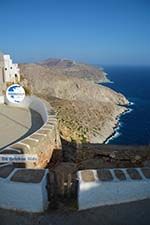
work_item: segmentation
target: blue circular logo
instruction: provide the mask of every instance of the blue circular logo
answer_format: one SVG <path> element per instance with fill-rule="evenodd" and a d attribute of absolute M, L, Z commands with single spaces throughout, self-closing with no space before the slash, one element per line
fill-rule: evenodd
<path fill-rule="evenodd" d="M 23 87 L 21 85 L 17 84 L 12 84 L 14 85 L 9 86 L 6 91 L 6 96 L 9 102 L 14 103 L 19 103 L 23 101 L 25 97 L 25 91 Z"/>

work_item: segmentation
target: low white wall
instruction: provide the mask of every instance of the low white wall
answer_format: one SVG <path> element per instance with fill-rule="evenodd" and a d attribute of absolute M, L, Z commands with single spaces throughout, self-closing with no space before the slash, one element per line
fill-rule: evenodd
<path fill-rule="evenodd" d="M 55 114 L 53 109 L 49 104 L 49 103 L 35 96 L 29 96 L 24 99 L 24 101 L 19 104 L 14 104 L 7 101 L 6 100 L 6 104 L 13 106 L 26 108 L 30 108 L 34 110 L 40 114 L 43 120 L 43 124 L 40 128 L 30 135 L 13 144 L 6 148 L 12 147 L 10 148 L 17 149 L 21 149 L 22 152 L 28 154 L 36 154 L 39 158 L 39 160 L 35 163 L 26 163 L 26 167 L 29 168 L 44 168 L 46 165 L 50 160 L 52 156 L 53 151 L 57 149 L 60 150 L 61 148 L 61 144 L 60 137 L 58 132 L 56 115 Z"/>
<path fill-rule="evenodd" d="M 40 114 L 45 124 L 47 122 L 48 118 L 48 114 L 47 109 L 44 103 L 38 98 L 34 96 L 31 97 L 32 102 L 30 103 L 29 107 L 34 110 Z"/>
<path fill-rule="evenodd" d="M 60 149 L 61 147 L 60 137 L 58 136 L 57 125 L 57 120 L 51 107 L 51 106 L 44 103 L 38 98 L 34 96 L 26 97 L 23 102 L 19 104 L 15 104 L 11 103 L 6 100 L 5 101 L 6 104 L 13 106 L 26 108 L 30 108 L 34 110 L 40 114 L 43 120 L 43 126 L 38 130 L 34 133 L 22 140 L 17 143 L 13 144 L 9 147 L 10 150 L 10 147 L 15 150 L 20 149 L 27 154 L 36 153 L 39 158 L 38 163 L 26 163 L 26 168 L 44 168 L 51 158 L 54 149 Z M 40 183 L 33 183 L 15 182 L 10 180 L 11 176 L 14 174 L 17 169 L 15 169 L 10 176 L 4 179 L 0 177 L 0 208 L 15 210 L 21 211 L 34 212 L 42 212 L 47 209 L 48 203 L 48 196 L 46 188 L 47 182 L 46 176 L 48 172 L 46 169 L 45 175 Z"/>
<path fill-rule="evenodd" d="M 17 104 L 12 103 L 8 101 L 6 97 L 5 98 L 5 103 L 8 105 L 17 107 L 30 108 L 38 112 L 41 116 L 44 122 L 45 123 L 46 123 L 48 119 L 48 115 L 46 106 L 45 105 L 40 99 L 41 98 L 39 98 L 35 96 L 26 96 L 24 100 L 21 103 Z"/>
<path fill-rule="evenodd" d="M 47 181 L 47 176 L 48 170 L 45 170 L 45 174 L 42 179 L 40 183 L 32 183 L 14 182 L 10 180 L 10 179 L 14 173 L 14 172 L 19 169 L 15 169 L 8 178 L 0 178 L 0 194 L 1 192 L 0 199 L 0 206 L 1 208 L 14 210 L 21 211 L 32 212 L 36 213 L 42 212 L 47 209 L 48 205 L 48 197 L 46 189 Z"/>
<path fill-rule="evenodd" d="M 78 204 L 79 210 L 95 207 L 107 205 L 117 204 L 121 203 L 128 202 L 150 198 L 150 179 L 148 179 L 134 180 L 128 179 L 124 181 L 113 180 L 111 181 L 101 181 L 97 179 L 96 170 L 92 170 L 95 175 L 95 181 L 89 182 L 85 182 L 82 180 L 81 171 L 78 172 L 79 185 L 78 190 Z"/>

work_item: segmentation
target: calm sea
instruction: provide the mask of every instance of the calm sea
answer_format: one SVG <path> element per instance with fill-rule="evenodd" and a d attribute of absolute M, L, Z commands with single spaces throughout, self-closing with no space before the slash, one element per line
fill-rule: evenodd
<path fill-rule="evenodd" d="M 118 128 L 115 136 L 109 140 L 108 144 L 135 144 L 139 145 L 146 144 L 150 144 L 150 67 L 136 67 L 110 66 L 112 67 L 105 66 L 104 69 L 108 74 L 108 78 L 115 83 L 111 83 L 103 84 L 117 91 L 123 93 L 127 97 L 129 101 L 134 103 L 129 107 L 133 110 L 129 113 L 121 116 L 119 130 Z"/>

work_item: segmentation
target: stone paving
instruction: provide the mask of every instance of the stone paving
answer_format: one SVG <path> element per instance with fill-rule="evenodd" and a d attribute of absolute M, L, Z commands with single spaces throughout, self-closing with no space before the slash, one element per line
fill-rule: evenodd
<path fill-rule="evenodd" d="M 99 169 L 97 170 L 95 176 L 93 170 L 82 170 L 81 173 L 82 180 L 85 182 L 91 182 L 96 181 L 96 177 L 97 177 L 99 181 L 110 181 L 114 180 L 114 178 L 118 180 L 118 181 L 122 181 L 130 179 L 129 178 L 134 181 L 135 180 L 141 180 L 142 178 L 140 174 L 140 171 L 143 176 L 144 179 L 150 179 L 150 168 L 146 167 L 144 168 L 137 168 L 139 169 L 133 168 L 128 168 L 120 169 L 122 168 L 114 169 Z M 114 171 L 114 177 L 112 175 L 112 171 Z"/>
<path fill-rule="evenodd" d="M 0 167 L 0 178 L 3 177 L 1 178 L 5 178 L 9 176 L 12 171 L 13 171 L 14 167 L 13 165 L 5 165 L 7 166 Z"/>
<path fill-rule="evenodd" d="M 106 169 L 101 169 L 97 170 L 97 173 L 99 180 L 104 181 L 109 181 L 113 180 L 113 178 L 110 171 Z"/>
<path fill-rule="evenodd" d="M 95 178 L 93 172 L 89 170 L 83 170 L 85 171 L 81 171 L 82 178 L 84 182 L 90 182 L 95 181 Z"/>
<path fill-rule="evenodd" d="M 150 179 L 150 168 L 143 168 L 141 169 L 144 175 L 147 179 Z"/>
<path fill-rule="evenodd" d="M 26 170 L 28 169 L 19 169 L 21 170 L 17 170 L 11 178 L 11 181 L 17 182 L 30 183 L 37 183 L 41 182 L 42 178 L 43 178 L 45 170 L 44 172 L 44 170 L 39 170 L 41 169 L 37 170 L 31 169 Z"/>
<path fill-rule="evenodd" d="M 118 178 L 120 180 L 126 180 L 126 177 L 123 171 L 118 169 L 114 170 L 114 171 L 116 178 Z"/>

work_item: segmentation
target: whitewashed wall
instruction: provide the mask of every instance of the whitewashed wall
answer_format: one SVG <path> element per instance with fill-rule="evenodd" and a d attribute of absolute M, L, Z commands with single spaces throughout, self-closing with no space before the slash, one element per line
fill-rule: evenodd
<path fill-rule="evenodd" d="M 142 180 L 136 180 L 130 179 L 128 175 L 126 174 L 127 175 L 127 179 L 123 181 L 120 181 L 114 177 L 115 178 L 111 181 L 100 181 L 97 176 L 97 171 L 95 170 L 91 170 L 94 175 L 95 179 L 93 181 L 89 182 L 85 182 L 82 178 L 82 172 L 78 170 L 78 178 L 79 182 L 78 193 L 78 204 L 79 210 L 81 210 L 100 206 L 117 204 L 134 201 L 150 198 L 150 179 L 146 179 L 142 174 Z M 110 169 L 113 173 L 113 168 L 112 170 Z M 140 168 L 139 171 L 140 173 Z"/>
<path fill-rule="evenodd" d="M 42 212 L 47 209 L 48 205 L 48 196 L 46 188 L 47 182 L 47 176 L 48 170 L 44 170 L 45 174 L 42 179 L 40 183 L 31 183 L 15 182 L 10 180 L 13 175 L 18 169 L 15 169 L 10 175 L 8 178 L 0 178 L 0 207 L 6 209 L 8 209 L 20 211 L 32 212 L 37 213 Z"/>
<path fill-rule="evenodd" d="M 18 64 L 13 64 L 12 62 L 12 58 L 11 60 L 10 55 L 5 55 L 3 56 L 4 58 L 4 74 L 5 82 L 11 82 L 15 81 L 15 74 L 16 74 L 18 78 L 18 82 L 20 79 L 20 75 L 19 71 Z"/>

